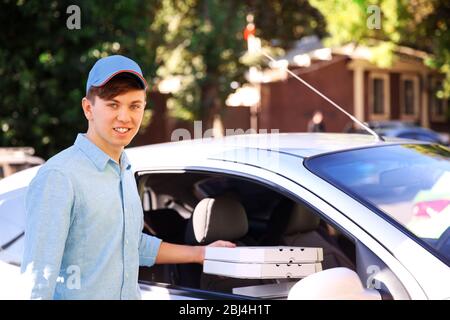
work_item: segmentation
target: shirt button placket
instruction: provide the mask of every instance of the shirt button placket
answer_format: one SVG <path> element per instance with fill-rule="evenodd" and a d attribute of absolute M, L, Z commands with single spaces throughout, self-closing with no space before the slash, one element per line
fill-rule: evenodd
<path fill-rule="evenodd" d="M 125 195 L 126 195 L 125 181 L 123 175 L 124 174 L 121 174 L 122 196 L 123 211 L 124 225 L 124 245 L 123 243 L 124 249 L 124 295 L 125 299 L 129 299 L 129 272 L 128 267 L 129 259 L 129 255 L 128 250 L 129 252 L 128 243 L 128 222 L 129 224 L 128 212 L 126 208 L 126 204 L 127 204 L 125 200 L 126 199 Z"/>

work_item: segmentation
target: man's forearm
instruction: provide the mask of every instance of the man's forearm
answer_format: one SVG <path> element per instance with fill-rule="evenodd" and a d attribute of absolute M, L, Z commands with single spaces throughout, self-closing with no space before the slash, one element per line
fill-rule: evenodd
<path fill-rule="evenodd" d="M 204 257 L 204 250 L 205 250 L 203 246 L 193 246 L 173 244 L 165 242 L 162 242 L 159 249 L 156 259 L 156 264 L 169 264 L 192 263 L 203 263 Z"/>

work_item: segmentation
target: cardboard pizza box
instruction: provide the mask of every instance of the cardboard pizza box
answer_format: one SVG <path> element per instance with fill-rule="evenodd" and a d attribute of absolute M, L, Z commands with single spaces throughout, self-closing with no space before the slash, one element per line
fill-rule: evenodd
<path fill-rule="evenodd" d="M 249 246 L 247 247 L 226 248 L 224 247 L 206 247 L 205 255 L 205 259 L 208 260 L 245 263 L 314 263 L 323 261 L 323 248 L 301 247 L 280 246 L 260 247 L 255 247 Z"/>
<path fill-rule="evenodd" d="M 203 266 L 203 273 L 218 275 L 236 278 L 251 279 L 270 279 L 293 278 L 303 278 L 311 274 L 321 271 L 322 267 L 321 263 L 306 263 L 302 264 L 298 263 L 241 263 L 210 260 L 205 260 Z"/>

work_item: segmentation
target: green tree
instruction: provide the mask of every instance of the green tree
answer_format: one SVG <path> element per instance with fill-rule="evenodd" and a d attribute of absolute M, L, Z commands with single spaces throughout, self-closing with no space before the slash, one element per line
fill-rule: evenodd
<path fill-rule="evenodd" d="M 322 39 L 326 34 L 326 23 L 322 14 L 315 7 L 311 6 L 308 0 L 286 0 L 282 1 L 276 0 L 253 0 L 248 2 L 248 11 L 254 13 L 257 30 L 257 36 L 273 43 L 275 39 L 275 44 L 283 49 L 289 49 L 295 41 L 300 39 L 305 36 L 311 35 L 315 35 Z"/>
<path fill-rule="evenodd" d="M 0 146 L 34 146 L 37 154 L 46 158 L 72 144 L 76 133 L 86 129 L 86 122 L 79 103 L 85 94 L 85 85 L 88 72 L 97 58 L 112 54 L 126 54 L 140 61 L 146 75 L 151 78 L 156 72 L 155 53 L 150 47 L 156 39 L 150 34 L 149 26 L 159 5 L 158 1 L 130 0 L 108 1 L 50 1 L 7 1 L 0 2 L 0 18 L 2 29 L 0 36 Z M 74 3 L 81 9 L 81 29 L 68 30 L 66 23 L 70 15 L 65 10 Z"/>
<path fill-rule="evenodd" d="M 34 146 L 39 156 L 49 157 L 72 143 L 76 133 L 86 129 L 86 123 L 79 103 L 85 93 L 85 84 L 88 71 L 98 58 L 113 54 L 124 54 L 138 60 L 147 78 L 159 80 L 177 76 L 181 81 L 181 90 L 174 94 L 168 105 L 173 115 L 186 119 L 203 119 L 205 128 L 210 127 L 214 115 L 220 112 L 229 93 L 231 81 L 244 81 L 243 76 L 247 68 L 240 59 L 246 51 L 246 44 L 243 38 L 243 31 L 246 24 L 246 15 L 251 12 L 255 15 L 257 34 L 269 44 L 271 40 L 278 40 L 278 45 L 287 48 L 295 40 L 312 33 L 323 34 L 325 25 L 321 14 L 305 0 L 254 0 L 250 1 L 188 0 L 142 0 L 90 1 L 54 0 L 50 2 L 34 0 L 3 0 L 0 4 L 0 19 L 2 27 L 0 38 L 0 146 Z M 65 25 L 70 15 L 65 11 L 72 4 L 78 5 L 81 12 L 81 28 L 71 30 Z"/>
<path fill-rule="evenodd" d="M 374 62 L 381 66 L 389 66 L 393 61 L 394 57 L 393 53 L 397 45 L 404 45 L 431 53 L 430 58 L 425 61 L 429 66 L 445 74 L 445 80 L 442 89 L 437 93 L 440 98 L 450 98 L 450 2 L 442 0 L 353 0 L 331 0 L 327 1 L 311 0 L 311 4 L 319 10 L 325 16 L 330 37 L 328 42 L 329 46 L 353 42 L 370 45 L 374 51 Z M 368 9 L 372 4 L 381 9 L 381 29 L 367 27 L 367 20 L 372 13 Z"/>
<path fill-rule="evenodd" d="M 161 9 L 157 14 L 151 27 L 156 33 L 158 29 L 163 36 L 163 44 L 156 49 L 158 66 L 157 75 L 162 79 L 177 77 L 181 82 L 181 88 L 168 103 L 168 107 L 174 116 L 190 120 L 201 118 L 209 122 L 214 113 L 218 112 L 220 106 L 219 99 L 224 99 L 229 87 L 230 80 L 239 77 L 242 70 L 238 65 L 238 60 L 244 49 L 244 42 L 239 39 L 245 20 L 245 16 L 239 1 L 181 1 L 163 0 Z"/>
<path fill-rule="evenodd" d="M 203 128 L 210 128 L 214 116 L 222 110 L 226 98 L 231 91 L 230 82 L 235 81 L 242 82 L 244 73 L 248 68 L 240 58 L 246 53 L 247 45 L 243 38 L 243 31 L 247 23 L 246 16 L 250 12 L 255 16 L 256 34 L 268 43 L 273 40 L 277 40 L 277 45 L 286 48 L 303 36 L 316 33 L 322 36 L 325 32 L 324 20 L 318 11 L 303 0 L 272 0 L 268 1 L 258 0 L 244 2 L 237 0 L 224 1 L 214 0 L 191 0 L 185 1 L 163 0 L 161 9 L 157 14 L 151 29 L 155 32 L 159 30 L 164 36 L 163 45 L 157 48 L 157 60 L 160 65 L 156 74 L 162 79 L 177 77 L 181 81 L 181 87 L 168 102 L 168 106 L 174 116 L 190 120 L 203 119 Z"/>

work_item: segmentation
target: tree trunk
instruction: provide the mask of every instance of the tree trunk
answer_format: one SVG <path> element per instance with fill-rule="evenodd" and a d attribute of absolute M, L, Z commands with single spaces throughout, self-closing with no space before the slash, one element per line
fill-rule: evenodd
<path fill-rule="evenodd" d="M 219 91 L 218 89 L 218 85 L 213 83 L 214 84 L 207 84 L 202 87 L 201 92 L 201 109 L 202 127 L 203 131 L 205 131 L 212 128 L 215 115 L 220 112 L 220 104 L 218 95 Z"/>

